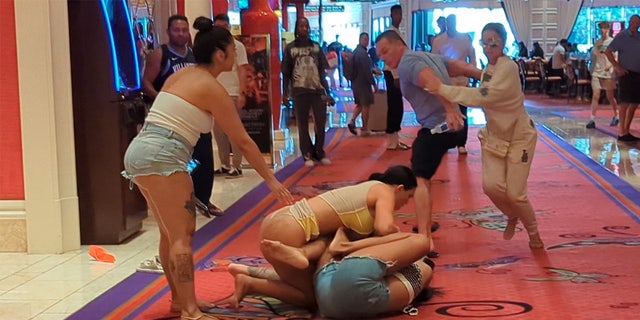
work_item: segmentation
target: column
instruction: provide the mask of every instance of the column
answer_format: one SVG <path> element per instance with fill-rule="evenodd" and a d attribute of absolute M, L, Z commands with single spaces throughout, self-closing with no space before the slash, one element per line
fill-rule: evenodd
<path fill-rule="evenodd" d="M 15 23 L 18 63 L 20 107 L 21 116 L 24 177 L 24 206 L 27 225 L 26 233 L 29 253 L 61 253 L 80 248 L 79 214 L 76 181 L 75 159 L 69 52 L 68 19 L 66 1 L 58 0 L 15 0 Z"/>

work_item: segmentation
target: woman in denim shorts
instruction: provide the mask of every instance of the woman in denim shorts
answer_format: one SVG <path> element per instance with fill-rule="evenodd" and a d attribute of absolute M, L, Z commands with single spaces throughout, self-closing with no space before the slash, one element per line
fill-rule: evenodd
<path fill-rule="evenodd" d="M 154 215 L 159 225 L 160 235 L 159 254 L 171 291 L 172 311 L 181 311 L 181 319 L 216 319 L 201 312 L 195 296 L 193 255 L 191 245 L 192 236 L 195 231 L 195 214 L 201 202 L 195 198 L 193 184 L 186 167 L 201 132 L 210 132 L 213 118 L 225 120 L 216 123 L 239 148 L 253 167 L 265 180 L 268 186 L 277 197 L 287 203 L 292 203 L 291 194 L 276 178 L 264 160 L 258 148 L 245 130 L 239 118 L 233 102 L 216 78 L 221 71 L 231 71 L 235 58 L 235 48 L 232 35 L 226 29 L 214 26 L 210 19 L 199 17 L 194 23 L 194 28 L 199 30 L 194 41 L 193 51 L 197 66 L 183 68 L 169 77 L 153 104 L 142 130 L 129 146 L 124 159 L 124 175 L 137 185 L 147 202 L 149 209 Z M 206 214 L 206 206 L 200 211 Z"/>
<path fill-rule="evenodd" d="M 403 311 L 421 297 L 431 280 L 434 266 L 433 262 L 425 257 L 429 250 L 430 239 L 424 234 L 406 233 L 396 233 L 381 237 L 373 237 L 351 242 L 341 228 L 319 262 L 319 267 L 314 277 L 316 297 L 319 311 L 323 317 L 335 319 L 375 318 L 385 314 Z"/>

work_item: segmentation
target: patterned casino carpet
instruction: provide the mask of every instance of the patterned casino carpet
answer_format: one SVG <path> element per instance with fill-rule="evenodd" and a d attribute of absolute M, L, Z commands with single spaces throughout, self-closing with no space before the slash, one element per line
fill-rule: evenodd
<path fill-rule="evenodd" d="M 634 319 L 640 311 L 640 193 L 632 187 L 559 139 L 543 127 L 539 127 L 540 134 L 529 184 L 530 197 L 535 208 L 546 250 L 530 251 L 525 233 L 521 229 L 511 241 L 502 241 L 502 230 L 506 222 L 503 216 L 481 192 L 479 143 L 475 137 L 478 128 L 471 128 L 467 157 L 451 151 L 435 176 L 433 189 L 435 218 L 442 226 L 434 235 L 441 257 L 436 259 L 436 273 L 432 284 L 444 293 L 420 306 L 418 319 L 488 318 L 509 319 Z M 196 265 L 197 290 L 199 297 L 214 300 L 227 296 L 233 289 L 233 279 L 221 267 L 230 261 L 254 265 L 264 264 L 257 246 L 257 230 L 262 217 L 279 206 L 261 185 L 234 204 L 226 215 L 211 222 L 198 231 L 194 240 Z M 345 129 L 332 129 L 327 150 L 334 163 L 327 167 L 305 168 L 299 159 L 277 173 L 296 195 L 308 197 L 324 191 L 366 179 L 370 173 L 383 170 L 391 164 L 409 164 L 410 151 L 385 151 L 384 137 L 353 138 Z M 169 313 L 169 294 L 165 279 L 160 275 L 137 272 L 74 314 L 68 319 L 177 319 L 179 315 Z M 253 296 L 246 299 L 239 313 L 216 308 L 210 311 L 224 319 L 312 319 L 315 315 L 283 304 L 270 298 Z M 413 202 L 398 211 L 397 218 L 404 231 L 410 231 L 413 221 Z M 404 135 L 415 135 L 417 128 L 405 128 Z M 392 319 L 413 318 L 403 314 L 393 314 Z"/>

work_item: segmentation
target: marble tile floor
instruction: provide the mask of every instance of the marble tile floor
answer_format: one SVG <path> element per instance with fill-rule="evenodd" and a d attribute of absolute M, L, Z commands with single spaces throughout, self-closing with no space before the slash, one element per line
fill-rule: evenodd
<path fill-rule="evenodd" d="M 143 224 L 143 231 L 122 245 L 108 245 L 103 247 L 116 256 L 116 263 L 110 264 L 93 261 L 87 254 L 87 246 L 83 246 L 80 250 L 59 254 L 0 253 L 0 319 L 32 319 L 45 320 L 64 319 L 77 310 L 134 272 L 140 262 L 156 256 L 159 237 L 156 222 L 149 217 Z M 553 110 L 589 108 L 586 102 L 565 106 L 556 99 L 548 99 L 528 109 L 535 121 L 545 125 L 580 150 L 640 190 L 640 145 L 617 142 L 615 138 L 598 131 L 585 129 L 586 119 L 571 119 L 557 114 Z M 243 169 L 244 177 L 237 179 L 216 179 L 212 199 L 221 207 L 226 208 L 262 181 L 256 172 L 250 169 Z M 286 139 L 274 142 L 274 161 L 276 170 L 299 157 L 296 138 L 297 134 L 293 121 L 285 121 L 287 114 L 283 111 L 283 122 L 289 129 L 283 130 Z M 327 127 L 345 127 L 350 115 L 346 113 L 338 113 L 330 107 Z M 480 109 L 470 109 L 469 118 L 472 125 L 484 124 L 484 117 Z M 406 112 L 403 125 L 415 124 L 415 115 L 411 112 Z M 198 228 L 208 222 L 207 218 L 199 217 L 197 222 Z"/>

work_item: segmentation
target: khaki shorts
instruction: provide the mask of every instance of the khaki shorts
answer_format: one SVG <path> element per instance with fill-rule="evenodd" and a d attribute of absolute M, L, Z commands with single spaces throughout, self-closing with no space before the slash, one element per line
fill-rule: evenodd
<path fill-rule="evenodd" d="M 594 91 L 603 89 L 604 90 L 614 90 L 616 87 L 616 79 L 614 78 L 603 78 L 593 77 L 591 81 L 591 86 Z"/>

